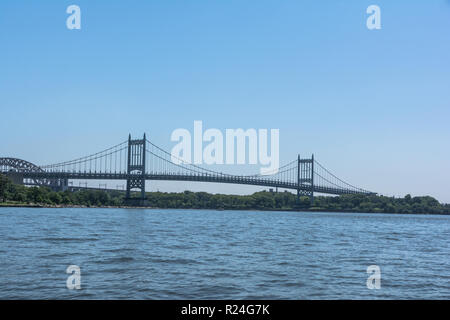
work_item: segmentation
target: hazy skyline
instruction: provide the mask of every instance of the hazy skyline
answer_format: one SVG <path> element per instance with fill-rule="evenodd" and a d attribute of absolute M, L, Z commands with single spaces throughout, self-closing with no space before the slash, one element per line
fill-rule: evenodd
<path fill-rule="evenodd" d="M 201 120 L 206 128 L 280 129 L 280 164 L 294 160 L 298 153 L 308 157 L 313 153 L 320 162 L 338 176 L 355 185 L 386 195 L 431 195 L 444 202 L 450 202 L 449 142 L 450 138 L 450 6 L 447 0 L 421 1 L 222 1 L 120 1 L 37 1 L 4 1 L 0 2 L 0 99 L 1 125 L 0 156 L 18 157 L 40 165 L 68 160 L 96 152 L 125 140 L 129 133 L 140 137 L 145 132 L 152 141 L 169 150 L 175 145 L 170 140 L 171 132 L 178 128 L 193 129 L 193 120 Z M 196 183 L 150 182 L 147 190 L 180 191 L 186 189 L 231 193 L 251 192 L 261 188 L 231 185 L 216 185 Z M 68 30 L 66 7 L 77 4 L 82 12 L 81 30 Z M 381 8 L 381 30 L 368 30 L 366 8 L 374 3 Z"/>

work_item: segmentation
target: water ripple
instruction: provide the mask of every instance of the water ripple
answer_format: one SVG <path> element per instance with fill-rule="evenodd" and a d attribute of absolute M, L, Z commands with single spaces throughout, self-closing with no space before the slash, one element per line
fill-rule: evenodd
<path fill-rule="evenodd" d="M 0 208 L 0 298 L 7 299 L 278 299 L 440 299 L 450 297 L 450 242 L 450 216 L 381 215 L 322 213 L 179 210 L 70 209 L 52 209 Z M 366 286 L 368 265 L 379 265 L 382 273 L 381 290 L 369 290 Z M 81 290 L 66 289 L 67 267 L 74 264 L 81 267 Z"/>

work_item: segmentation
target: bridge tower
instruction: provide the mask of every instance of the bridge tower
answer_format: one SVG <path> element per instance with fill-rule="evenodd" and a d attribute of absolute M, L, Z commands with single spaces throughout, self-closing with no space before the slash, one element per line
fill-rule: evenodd
<path fill-rule="evenodd" d="M 128 146 L 127 176 L 126 191 L 126 202 L 131 205 L 145 205 L 146 201 L 145 188 L 145 175 L 146 167 L 145 169 L 146 157 L 146 138 L 145 133 L 142 139 L 131 140 L 131 134 L 129 135 Z M 140 197 L 132 197 L 131 194 L 132 189 L 136 189 L 140 190 Z"/>
<path fill-rule="evenodd" d="M 312 207 L 314 200 L 314 155 L 312 155 L 311 159 L 301 159 L 299 154 L 298 156 L 297 169 L 298 174 L 297 179 L 297 202 L 298 204 L 301 196 L 308 196 L 310 200 L 310 204 Z"/>

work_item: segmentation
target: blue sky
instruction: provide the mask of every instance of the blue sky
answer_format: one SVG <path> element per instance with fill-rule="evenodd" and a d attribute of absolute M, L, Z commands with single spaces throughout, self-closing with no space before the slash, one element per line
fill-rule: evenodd
<path fill-rule="evenodd" d="M 125 140 L 129 133 L 140 137 L 144 131 L 151 140 L 167 149 L 171 149 L 170 133 L 177 128 L 192 129 L 194 120 L 202 120 L 205 128 L 280 128 L 280 162 L 291 161 L 299 153 L 306 155 L 314 153 L 317 159 L 334 173 L 353 184 L 387 195 L 432 195 L 441 201 L 450 202 L 450 125 L 450 2 L 446 0 L 416 1 L 276 1 L 272 0 L 244 1 L 195 0 L 173 1 L 0 1 L 0 114 L 1 124 L 0 155 L 19 157 L 41 165 L 90 154 Z M 248 187 L 234 186 L 185 185 L 155 182 L 149 188 L 170 191 L 187 189 L 240 193 L 254 191 Z M 380 5 L 382 30 L 366 29 L 366 8 L 372 4 Z M 66 8 L 72 4 L 80 6 L 82 14 L 81 30 L 68 30 Z"/>

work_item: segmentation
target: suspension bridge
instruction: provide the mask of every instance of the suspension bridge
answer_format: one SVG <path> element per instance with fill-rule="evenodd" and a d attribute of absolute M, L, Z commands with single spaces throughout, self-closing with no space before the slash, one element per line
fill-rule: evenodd
<path fill-rule="evenodd" d="M 13 182 L 28 185 L 48 186 L 54 190 L 69 190 L 69 180 L 121 180 L 126 181 L 126 199 L 129 203 L 142 205 L 146 203 L 145 182 L 149 180 L 185 181 L 238 184 L 295 190 L 297 194 L 297 200 L 302 196 L 308 196 L 313 203 L 314 193 L 338 195 L 349 194 L 359 194 L 368 195 L 374 193 L 352 185 L 334 175 L 316 160 L 313 155 L 309 158 L 298 158 L 282 166 L 271 174 L 239 175 L 229 174 L 212 170 L 174 158 L 171 153 L 159 147 L 147 139 L 144 133 L 143 139 L 132 139 L 130 134 L 128 140 L 109 148 L 96 153 L 69 161 L 39 166 L 25 160 L 14 158 L 0 158 L 0 172 L 8 176 Z"/>

